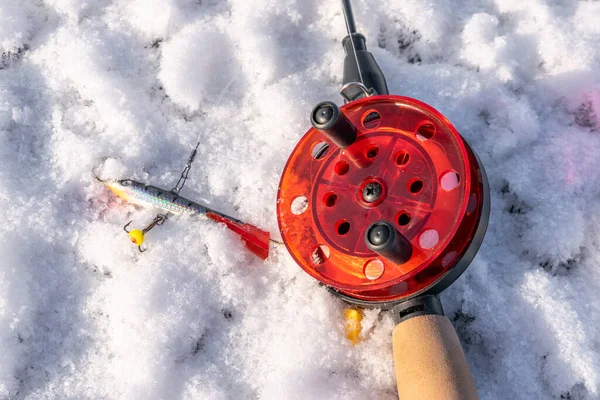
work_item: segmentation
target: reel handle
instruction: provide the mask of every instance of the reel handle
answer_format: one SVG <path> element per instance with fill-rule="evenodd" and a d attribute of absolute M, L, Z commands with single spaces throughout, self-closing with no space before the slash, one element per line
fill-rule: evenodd
<path fill-rule="evenodd" d="M 437 314 L 422 314 L 403 320 L 393 329 L 393 350 L 399 398 L 403 400 L 475 400 L 479 399 L 471 372 L 455 329 L 447 317 Z"/>

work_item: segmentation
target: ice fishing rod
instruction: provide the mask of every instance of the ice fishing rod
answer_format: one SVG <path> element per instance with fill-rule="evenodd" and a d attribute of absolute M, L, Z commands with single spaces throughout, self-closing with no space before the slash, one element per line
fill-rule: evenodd
<path fill-rule="evenodd" d="M 489 187 L 484 169 L 476 155 L 447 118 L 430 106 L 412 98 L 390 95 L 384 75 L 366 46 L 365 36 L 357 32 L 350 0 L 343 0 L 342 5 L 348 34 L 341 43 L 345 52 L 343 83 L 340 93 L 346 104 L 340 107 L 330 101 L 320 102 L 310 113 L 311 127 L 299 141 L 288 160 L 281 177 L 277 203 L 278 223 L 285 246 L 299 266 L 347 303 L 358 308 L 379 308 L 391 311 L 397 324 L 393 332 L 393 347 L 398 391 L 402 400 L 421 399 L 478 399 L 473 378 L 455 330 L 444 314 L 438 295 L 463 273 L 477 253 L 486 232 L 490 209 Z"/>

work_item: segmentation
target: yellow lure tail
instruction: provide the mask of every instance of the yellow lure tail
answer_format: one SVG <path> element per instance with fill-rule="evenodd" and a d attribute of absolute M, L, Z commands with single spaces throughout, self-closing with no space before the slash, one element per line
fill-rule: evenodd
<path fill-rule="evenodd" d="M 354 308 L 348 308 L 344 310 L 345 326 L 345 333 L 348 340 L 352 342 L 353 346 L 357 344 L 361 341 L 360 336 L 362 329 L 361 322 L 363 318 L 363 314 L 362 310 Z"/>

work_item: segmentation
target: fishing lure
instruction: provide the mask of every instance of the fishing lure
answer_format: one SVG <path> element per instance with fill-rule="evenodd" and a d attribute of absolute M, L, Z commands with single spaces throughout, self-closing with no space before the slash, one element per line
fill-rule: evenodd
<path fill-rule="evenodd" d="M 127 179 L 123 180 L 104 181 L 95 176 L 100 181 L 104 183 L 118 196 L 129 202 L 136 203 L 143 206 L 153 206 L 173 214 L 203 215 L 214 221 L 225 224 L 227 228 L 240 235 L 247 248 L 264 261 L 269 256 L 269 242 L 283 244 L 270 238 L 270 233 L 263 231 L 256 227 L 204 206 L 179 196 L 189 177 L 190 172 L 199 150 L 206 127 L 205 125 L 199 132 L 191 152 L 176 184 L 171 190 L 166 190 Z M 162 225 L 169 215 L 157 214 L 153 221 L 143 229 L 128 230 L 131 221 L 124 227 L 132 242 L 137 245 L 140 252 L 144 251 L 141 247 L 145 234 L 156 226 Z M 221 91 L 213 105 L 213 110 L 220 104 L 225 94 L 236 80 L 238 74 L 234 73 L 230 80 Z"/>
<path fill-rule="evenodd" d="M 124 228 L 132 242 L 137 245 L 139 250 L 143 252 L 142 246 L 146 233 L 154 227 L 163 224 L 170 214 L 204 216 L 216 222 L 225 224 L 227 228 L 239 235 L 247 248 L 254 254 L 263 260 L 267 258 L 269 254 L 270 233 L 264 231 L 254 226 L 180 196 L 172 191 L 166 190 L 129 179 L 121 180 L 104 180 L 97 178 L 101 182 L 105 184 L 114 194 L 128 202 L 133 204 L 158 208 L 168 213 L 168 214 L 158 214 L 148 226 L 142 230 L 136 229 L 128 230 L 131 220 Z"/>

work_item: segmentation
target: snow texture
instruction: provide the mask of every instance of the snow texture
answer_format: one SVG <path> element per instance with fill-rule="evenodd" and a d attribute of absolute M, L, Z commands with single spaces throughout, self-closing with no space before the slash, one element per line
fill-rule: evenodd
<path fill-rule="evenodd" d="M 174 185 L 198 134 L 202 144 L 185 194 L 277 234 L 275 202 L 279 176 L 290 152 L 307 127 L 311 106 L 326 98 L 340 102 L 343 54 L 340 43 L 346 32 L 339 3 L 311 0 L 1 0 L 0 5 L 0 201 L 3 212 L 0 228 L 0 399 L 397 399 L 391 353 L 391 317 L 375 310 L 366 313 L 363 342 L 353 348 L 343 336 L 343 304 L 301 270 L 281 246 L 274 246 L 268 262 L 259 262 L 226 228 L 201 219 L 174 218 L 150 235 L 148 252 L 140 256 L 123 235 L 122 225 L 129 220 L 140 226 L 154 216 L 153 210 L 137 209 L 117 199 L 93 178 L 94 166 L 106 176 L 133 178 L 166 188 Z M 354 0 L 357 23 L 387 77 L 391 92 L 424 100 L 446 115 L 480 155 L 491 182 L 492 210 L 489 231 L 480 252 L 467 272 L 442 297 L 446 312 L 458 330 L 482 399 L 600 399 L 600 138 L 600 2 L 568 0 Z M 219 103 L 213 107 L 222 89 L 228 86 Z"/>

